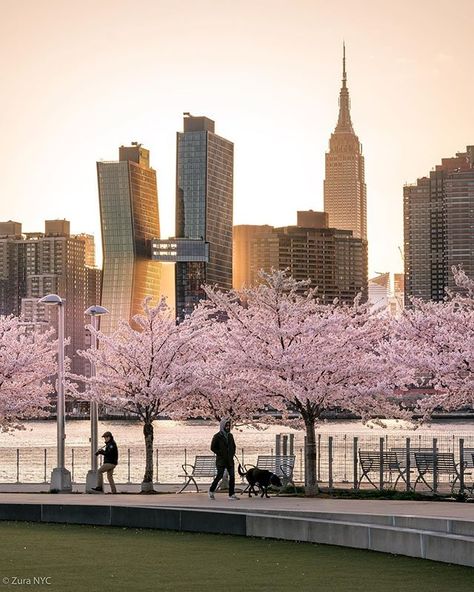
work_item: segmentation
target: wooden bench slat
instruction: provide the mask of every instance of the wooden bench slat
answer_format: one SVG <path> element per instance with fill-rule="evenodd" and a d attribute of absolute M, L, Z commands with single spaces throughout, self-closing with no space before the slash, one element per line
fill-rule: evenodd
<path fill-rule="evenodd" d="M 437 472 L 445 474 L 457 474 L 457 466 L 454 457 L 454 453 L 443 453 L 439 452 L 435 454 L 431 453 L 419 453 L 415 452 L 415 461 L 418 469 L 427 472 L 433 472 L 436 463 Z"/>

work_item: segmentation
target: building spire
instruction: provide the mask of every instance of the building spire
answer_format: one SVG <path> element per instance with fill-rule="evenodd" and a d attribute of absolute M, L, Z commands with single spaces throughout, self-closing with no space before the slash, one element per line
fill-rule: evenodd
<path fill-rule="evenodd" d="M 343 76 L 342 81 L 344 89 L 346 86 L 347 77 L 346 72 L 346 66 L 345 47 L 345 43 L 343 40 Z"/>
<path fill-rule="evenodd" d="M 346 60 L 345 49 L 345 42 L 343 42 L 343 66 L 342 85 L 339 100 L 339 116 L 337 125 L 335 131 L 337 133 L 354 133 L 352 126 L 350 114 L 350 103 L 349 92 L 347 86 Z"/>

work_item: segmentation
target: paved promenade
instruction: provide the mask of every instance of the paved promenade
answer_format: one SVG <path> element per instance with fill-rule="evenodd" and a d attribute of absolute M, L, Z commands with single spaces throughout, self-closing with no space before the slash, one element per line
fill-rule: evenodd
<path fill-rule="evenodd" d="M 353 500 L 272 496 L 269 500 L 243 495 L 239 501 L 230 502 L 225 493 L 217 493 L 215 502 L 209 499 L 206 493 L 185 492 L 181 494 L 171 493 L 160 493 L 156 495 L 145 495 L 137 493 L 125 493 L 116 495 L 75 493 L 71 494 L 49 494 L 47 485 L 42 486 L 45 493 L 25 492 L 26 485 L 8 487 L 18 487 L 23 492 L 13 493 L 0 492 L 0 504 L 59 504 L 149 507 L 154 508 L 212 509 L 222 511 L 253 512 L 272 511 L 272 513 L 282 512 L 287 515 L 291 513 L 328 513 L 397 516 L 413 516 L 455 519 L 474 522 L 474 503 L 401 501 L 391 500 Z M 131 487 L 118 485 L 119 490 Z M 140 486 L 131 486 L 137 491 Z M 168 491 L 171 487 L 165 486 Z"/>

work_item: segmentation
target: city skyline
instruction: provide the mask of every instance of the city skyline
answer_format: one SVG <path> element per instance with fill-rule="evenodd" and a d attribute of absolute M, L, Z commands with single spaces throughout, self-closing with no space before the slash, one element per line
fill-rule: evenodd
<path fill-rule="evenodd" d="M 174 235 L 175 134 L 184 111 L 218 120 L 221 135 L 232 138 L 236 146 L 234 223 L 285 226 L 294 223 L 294 210 L 323 210 L 324 156 L 328 149 L 328 138 L 336 122 L 343 37 L 346 41 L 352 117 L 364 146 L 367 190 L 370 277 L 377 271 L 401 271 L 403 267 L 398 249 L 403 243 L 403 183 L 415 183 L 421 171 L 429 171 L 442 155 L 452 155 L 473 141 L 474 127 L 469 105 L 474 83 L 468 75 L 472 19 L 467 0 L 458 6 L 467 18 L 449 19 L 449 2 L 403 2 L 389 9 L 369 0 L 354 6 L 345 1 L 326 6 L 324 2 L 243 2 L 236 8 L 227 3 L 204 2 L 198 9 L 191 1 L 177 8 L 166 2 L 144 2 L 141 15 L 132 9 L 132 2 L 104 2 L 98 7 L 87 1 L 77 7 L 53 0 L 45 7 L 28 0 L 5 7 L 0 36 L 2 72 L 6 87 L 0 119 L 4 141 L 0 149 L 1 220 L 21 220 L 25 231 L 34 231 L 42 219 L 68 218 L 72 223 L 71 231 L 93 234 L 100 245 L 100 226 L 95 161 L 112 159 L 118 145 L 139 141 L 152 151 L 158 180 L 162 237 Z"/>

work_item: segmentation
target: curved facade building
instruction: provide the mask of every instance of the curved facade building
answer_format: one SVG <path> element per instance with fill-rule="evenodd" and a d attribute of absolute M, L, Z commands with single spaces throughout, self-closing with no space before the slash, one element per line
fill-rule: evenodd
<path fill-rule="evenodd" d="M 119 161 L 97 163 L 103 254 L 102 304 L 111 313 L 101 318 L 101 329 L 106 333 L 111 333 L 116 329 L 120 320 L 130 321 L 134 315 L 141 312 L 141 304 L 146 296 L 158 297 L 160 289 L 160 263 L 151 260 L 151 239 L 160 236 L 156 171 L 149 166 L 149 151 L 137 143 L 129 147 L 120 147 L 119 152 Z"/>

